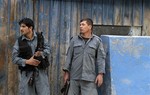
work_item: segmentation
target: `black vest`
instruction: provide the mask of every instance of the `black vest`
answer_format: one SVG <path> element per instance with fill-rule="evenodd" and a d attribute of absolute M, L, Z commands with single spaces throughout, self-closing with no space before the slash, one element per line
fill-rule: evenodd
<path fill-rule="evenodd" d="M 23 39 L 22 41 L 22 36 L 18 38 L 19 50 L 19 57 L 20 57 L 24 59 L 30 59 L 33 55 L 32 54 L 32 50 L 30 46 L 28 44 L 26 39 Z M 23 71 L 35 71 L 37 67 L 39 69 L 46 69 L 49 65 L 48 57 L 46 55 L 44 59 L 42 56 L 38 56 L 40 57 L 33 57 L 36 59 L 40 61 L 41 63 L 37 66 L 36 67 L 36 68 L 34 67 L 36 66 L 28 65 L 27 63 L 25 67 L 19 66 L 19 69 Z M 41 50 L 45 49 L 44 48 L 44 39 L 42 33 L 36 33 L 37 35 L 37 46 L 36 51 Z"/>
<path fill-rule="evenodd" d="M 24 59 L 30 59 L 32 56 L 32 49 L 31 48 L 28 44 L 26 39 L 23 39 L 22 41 L 22 36 L 18 38 L 19 50 L 19 57 L 20 57 Z M 31 65 L 26 64 L 26 66 L 25 67 L 19 66 L 19 69 L 23 71 L 34 71 L 35 69 L 35 67 Z"/>

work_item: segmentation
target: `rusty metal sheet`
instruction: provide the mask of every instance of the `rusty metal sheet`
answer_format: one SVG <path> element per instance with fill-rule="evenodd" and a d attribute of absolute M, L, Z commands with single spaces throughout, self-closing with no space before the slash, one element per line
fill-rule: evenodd
<path fill-rule="evenodd" d="M 35 22 L 35 31 L 43 31 L 45 36 L 49 43 L 53 54 L 49 57 L 53 60 L 49 70 L 50 77 L 51 93 L 53 95 L 59 95 L 63 80 L 62 75 L 63 77 L 62 67 L 65 62 L 65 56 L 69 43 L 71 37 L 79 33 L 79 23 L 81 19 L 85 17 L 89 17 L 93 19 L 95 25 L 116 25 L 120 26 L 124 25 L 129 26 L 143 26 L 144 24 L 143 31 L 146 33 L 142 35 L 150 35 L 149 28 L 149 3 L 147 4 L 149 1 L 143 0 L 0 0 L 0 43 L 1 47 L 0 48 L 0 80 L 7 79 L 3 82 L 6 86 L 6 90 L 0 85 L 0 94 L 12 95 L 16 95 L 17 91 L 17 85 L 14 84 L 18 82 L 17 69 L 11 62 L 11 50 L 16 38 L 20 35 L 18 21 L 24 17 L 28 17 L 32 18 Z"/>
<path fill-rule="evenodd" d="M 4 85 L 6 85 L 6 81 L 4 80 L 7 80 L 7 73 L 5 73 L 6 71 L 6 61 L 5 63 L 6 59 L 6 55 L 7 57 L 6 50 L 6 37 L 5 39 L 6 35 L 5 37 L 5 32 L 2 31 L 6 31 L 6 27 L 3 25 L 4 26 L 0 25 L 0 35 L 1 33 L 0 38 L 0 94 L 6 93 L 5 92 Z"/>

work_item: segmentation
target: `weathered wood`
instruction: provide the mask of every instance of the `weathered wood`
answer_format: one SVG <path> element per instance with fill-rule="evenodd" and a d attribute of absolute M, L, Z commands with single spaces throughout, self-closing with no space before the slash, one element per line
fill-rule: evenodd
<path fill-rule="evenodd" d="M 144 13 L 143 16 L 144 14 L 143 19 L 144 23 L 143 24 L 143 30 L 142 35 L 144 36 L 149 35 L 150 37 L 150 11 L 149 13 L 150 9 L 150 1 L 148 0 L 144 0 L 143 4 L 144 3 L 143 7 L 144 5 L 143 9 L 144 8 L 143 12 L 144 10 Z"/>
<path fill-rule="evenodd" d="M 17 66 L 11 63 L 11 57 L 12 47 L 17 37 L 20 35 L 18 21 L 24 17 L 29 17 L 35 21 L 35 31 L 42 31 L 44 34 L 50 45 L 52 52 L 51 56 L 48 58 L 51 60 L 51 64 L 49 68 L 49 72 L 50 84 L 51 95 L 60 95 L 60 90 L 63 84 L 63 73 L 62 68 L 65 63 L 66 54 L 69 43 L 71 37 L 79 33 L 80 19 L 87 17 L 92 18 L 94 22 L 94 25 L 98 25 L 127 26 L 134 26 L 132 27 L 140 26 L 142 27 L 142 35 L 150 35 L 150 12 L 149 14 L 150 9 L 149 4 L 150 6 L 150 0 L 0 0 L 0 46 L 1 44 L 0 51 L 0 95 L 16 95 L 18 88 L 18 73 Z M 134 28 L 133 31 L 139 31 L 141 28 Z"/>
<path fill-rule="evenodd" d="M 124 0 L 123 5 L 123 11 L 122 9 L 123 13 L 123 19 L 122 17 L 123 21 L 123 25 L 131 26 L 132 24 L 132 1 L 130 0 L 131 1 Z"/>
<path fill-rule="evenodd" d="M 123 0 L 119 0 L 119 3 L 118 0 L 114 0 L 114 15 L 113 13 L 114 17 L 114 25 L 123 25 L 123 15 L 122 17 L 123 14 L 123 10 L 122 12 L 123 8 Z"/>
<path fill-rule="evenodd" d="M 140 5 L 143 3 L 142 0 L 133 0 L 133 6 L 132 11 L 133 9 L 132 16 L 133 21 L 132 19 L 133 26 L 142 26 L 143 24 L 143 6 Z"/>

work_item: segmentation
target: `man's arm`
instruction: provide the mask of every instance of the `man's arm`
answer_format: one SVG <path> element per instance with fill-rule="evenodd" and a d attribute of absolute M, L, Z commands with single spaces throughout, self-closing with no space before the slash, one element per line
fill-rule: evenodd
<path fill-rule="evenodd" d="M 70 44 L 68 48 L 67 53 L 66 62 L 63 68 L 63 71 L 67 72 L 66 71 L 70 72 L 70 68 L 72 67 L 70 67 L 72 63 L 73 55 L 73 42 L 74 44 L 73 40 L 73 38 L 70 42 Z"/>
<path fill-rule="evenodd" d="M 64 85 L 67 81 L 68 79 L 69 81 L 69 77 L 70 75 L 69 74 L 70 70 L 71 66 L 70 68 L 72 54 L 71 53 L 70 46 L 68 49 L 67 55 L 66 62 L 63 68 L 64 74 Z"/>
<path fill-rule="evenodd" d="M 27 64 L 31 65 L 36 66 L 40 63 L 39 61 L 33 58 L 33 55 L 30 59 L 26 60 L 28 59 L 24 59 L 20 57 L 18 57 L 19 53 L 19 49 L 18 40 L 17 40 L 14 45 L 13 47 L 12 54 L 12 61 L 13 63 L 23 67 L 27 66 L 25 65 Z"/>
<path fill-rule="evenodd" d="M 68 79 L 69 81 L 70 76 L 70 70 L 72 62 L 73 56 L 73 40 L 71 40 L 70 43 L 67 53 L 66 63 L 65 64 L 63 68 L 64 74 L 64 82 L 65 84 Z"/>
<path fill-rule="evenodd" d="M 97 83 L 98 87 L 99 85 L 100 87 L 103 82 L 103 76 L 105 72 L 105 62 L 106 54 L 104 50 L 102 42 L 100 40 L 100 42 L 97 53 L 97 58 L 96 63 L 98 67 L 98 74 L 96 78 L 95 83 Z"/>
<path fill-rule="evenodd" d="M 106 54 L 104 50 L 102 42 L 100 40 L 100 42 L 97 53 L 97 58 L 96 62 L 98 66 L 98 73 L 105 73 L 105 64 Z"/>
<path fill-rule="evenodd" d="M 48 56 L 50 53 L 50 47 L 48 43 L 48 41 L 44 36 L 44 48 L 43 52 L 44 56 Z"/>
<path fill-rule="evenodd" d="M 12 54 L 12 61 L 15 65 L 16 64 L 20 66 L 23 66 L 24 67 L 26 63 L 26 60 L 20 57 L 18 57 L 19 53 L 19 46 L 18 41 L 17 39 L 13 47 Z"/>

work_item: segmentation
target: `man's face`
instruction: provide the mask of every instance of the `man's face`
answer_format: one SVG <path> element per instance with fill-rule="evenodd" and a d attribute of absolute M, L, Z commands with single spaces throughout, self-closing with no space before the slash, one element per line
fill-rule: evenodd
<path fill-rule="evenodd" d="M 91 25 L 88 25 L 86 21 L 82 21 L 81 23 L 80 21 L 80 33 L 84 33 L 82 34 L 89 32 L 91 32 Z"/>
<path fill-rule="evenodd" d="M 32 27 L 28 27 L 24 24 L 22 23 L 20 26 L 20 31 L 22 35 L 28 35 L 31 31 L 32 33 Z"/>

